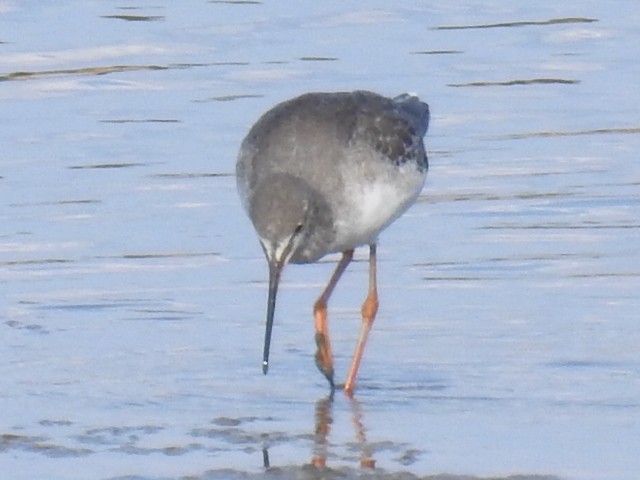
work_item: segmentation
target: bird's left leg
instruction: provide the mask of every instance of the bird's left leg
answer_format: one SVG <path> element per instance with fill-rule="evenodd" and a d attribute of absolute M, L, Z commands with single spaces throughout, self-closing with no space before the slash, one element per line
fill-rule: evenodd
<path fill-rule="evenodd" d="M 335 269 L 328 284 L 323 292 L 314 304 L 315 337 L 317 348 L 315 359 L 318 369 L 324 374 L 328 381 L 332 390 L 334 390 L 335 386 L 333 378 L 334 377 L 333 358 L 329 336 L 327 313 L 327 303 L 338 281 L 353 258 L 354 249 L 343 251 L 342 257 Z"/>
<path fill-rule="evenodd" d="M 376 244 L 370 244 L 369 271 L 369 284 L 368 293 L 361 310 L 362 314 L 362 323 L 359 338 L 347 377 L 344 388 L 345 392 L 348 396 L 352 396 L 355 386 L 355 382 L 367 339 L 375 318 L 378 308 L 377 280 L 376 267 Z"/>

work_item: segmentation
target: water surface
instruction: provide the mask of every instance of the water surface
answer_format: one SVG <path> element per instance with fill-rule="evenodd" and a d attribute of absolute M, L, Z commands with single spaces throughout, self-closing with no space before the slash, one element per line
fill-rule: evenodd
<path fill-rule="evenodd" d="M 68 1 L 60 2 L 0 2 L 0 289 L 0 469 L 19 479 L 59 479 L 370 478 L 459 478 L 635 479 L 640 466 L 640 366 L 638 318 L 640 277 L 640 175 L 636 159 L 640 141 L 637 46 L 640 11 L 634 1 L 617 2 L 615 9 L 596 1 L 523 3 L 458 1 L 440 5 L 404 1 L 392 3 L 216 1 L 125 3 Z M 277 102 L 304 91 L 366 88 L 389 95 L 412 90 L 429 102 L 434 116 L 427 141 L 431 164 L 427 185 L 417 204 L 381 236 L 379 254 L 380 311 L 365 358 L 355 401 L 339 394 L 330 402 L 324 378 L 315 370 L 311 306 L 331 272 L 334 259 L 286 271 L 279 300 L 269 376 L 260 371 L 267 274 L 262 253 L 235 194 L 234 164 L 239 142 L 258 115 Z M 345 373 L 359 328 L 359 307 L 366 289 L 366 262 L 358 260 L 344 277 L 329 307 L 338 376 Z"/>

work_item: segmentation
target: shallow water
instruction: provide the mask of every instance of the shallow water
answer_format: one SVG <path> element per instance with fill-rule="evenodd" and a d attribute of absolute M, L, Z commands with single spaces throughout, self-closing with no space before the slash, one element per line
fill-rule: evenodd
<path fill-rule="evenodd" d="M 640 10 L 633 1 L 617 1 L 615 10 L 600 2 L 451 2 L 438 6 L 406 1 L 390 3 L 201 1 L 134 3 L 64 1 L 60 2 L 0 2 L 0 289 L 0 470 L 18 479 L 399 478 L 497 477 L 635 480 L 640 466 L 640 331 L 638 324 L 640 273 L 640 172 L 636 160 L 640 139 L 637 47 Z M 413 90 L 430 103 L 434 118 L 427 141 L 432 169 L 420 202 L 383 234 L 379 249 L 380 311 L 365 358 L 356 399 L 328 398 L 325 381 L 315 369 L 311 305 L 330 274 L 334 259 L 286 271 L 279 300 L 269 376 L 260 371 L 267 274 L 261 251 L 236 196 L 233 172 L 238 144 L 255 118 L 275 103 L 303 91 L 366 88 L 390 95 Z M 359 306 L 366 288 L 366 262 L 355 262 L 335 293 L 330 310 L 338 375 L 345 373 L 359 327 Z"/>

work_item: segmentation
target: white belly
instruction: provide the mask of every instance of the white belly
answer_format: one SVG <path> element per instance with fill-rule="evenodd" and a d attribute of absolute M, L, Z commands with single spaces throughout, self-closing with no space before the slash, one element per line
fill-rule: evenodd
<path fill-rule="evenodd" d="M 417 173 L 415 169 L 407 169 L 406 174 L 396 177 L 393 181 L 387 182 L 383 179 L 362 185 L 358 188 L 351 190 L 346 201 L 347 205 L 337 208 L 342 212 L 337 214 L 336 229 L 336 238 L 333 251 L 337 252 L 353 248 L 360 245 L 375 243 L 380 232 L 397 218 L 412 205 L 421 191 L 426 177 Z"/>

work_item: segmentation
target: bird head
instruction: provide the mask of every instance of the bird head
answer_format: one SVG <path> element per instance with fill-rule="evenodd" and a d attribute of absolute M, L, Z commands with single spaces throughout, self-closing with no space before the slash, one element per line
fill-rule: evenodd
<path fill-rule="evenodd" d="M 309 241 L 318 222 L 315 217 L 319 209 L 315 205 L 315 195 L 308 185 L 298 178 L 288 175 L 276 175 L 268 181 L 261 182 L 261 186 L 255 191 L 251 203 L 250 216 L 260 239 L 260 242 L 269 266 L 269 287 L 263 361 L 263 372 L 267 374 L 272 329 L 275 311 L 276 298 L 281 275 L 284 268 L 290 260 L 304 261 L 308 252 Z"/>

